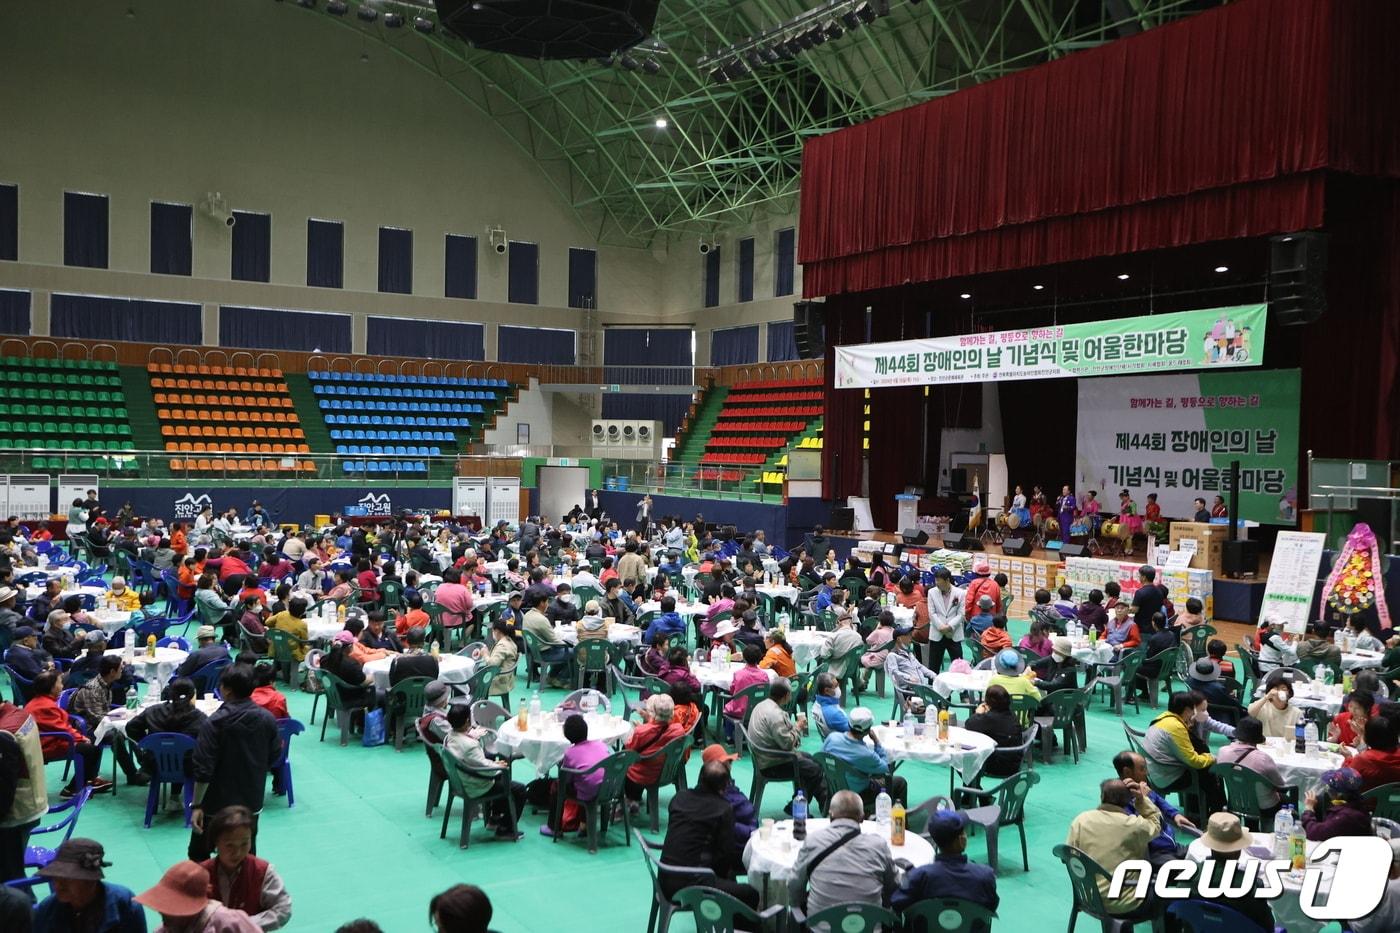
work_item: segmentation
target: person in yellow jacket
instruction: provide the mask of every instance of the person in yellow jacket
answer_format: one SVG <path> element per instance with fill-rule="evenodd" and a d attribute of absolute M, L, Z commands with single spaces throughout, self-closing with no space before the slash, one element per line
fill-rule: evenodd
<path fill-rule="evenodd" d="M 1167 711 L 1154 718 L 1143 741 L 1150 785 L 1163 795 L 1176 791 L 1186 791 L 1197 785 L 1204 796 L 1206 809 L 1199 809 L 1201 802 L 1188 802 L 1187 812 L 1208 813 L 1224 807 L 1225 801 L 1219 780 L 1207 771 L 1216 761 L 1209 751 L 1205 736 L 1210 730 L 1232 735 L 1234 729 L 1209 718 L 1208 702 L 1202 694 L 1194 691 L 1172 693 Z"/>
<path fill-rule="evenodd" d="M 140 609 L 140 596 L 136 591 L 128 587 L 125 578 L 119 575 L 113 577 L 109 589 L 98 602 L 97 608 L 105 610 L 109 605 L 120 611 L 134 612 Z"/>

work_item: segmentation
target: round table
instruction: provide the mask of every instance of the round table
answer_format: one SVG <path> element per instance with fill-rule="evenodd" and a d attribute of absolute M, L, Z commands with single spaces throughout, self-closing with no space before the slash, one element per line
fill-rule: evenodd
<path fill-rule="evenodd" d="M 59 595 L 57 602 L 59 603 L 71 596 L 91 596 L 95 601 L 101 599 L 107 592 L 106 587 L 84 585 L 63 590 Z M 26 598 L 33 601 L 43 595 L 45 587 L 38 585 L 31 585 L 26 588 Z"/>
<path fill-rule="evenodd" d="M 1312 680 L 1312 682 L 1293 682 L 1293 694 L 1291 705 L 1302 708 L 1324 709 L 1333 717 L 1341 711 L 1345 698 L 1340 685 L 1325 685 Z M 1256 698 L 1264 696 L 1266 691 L 1261 687 L 1256 690 Z"/>
<path fill-rule="evenodd" d="M 812 662 L 827 648 L 830 643 L 833 633 L 814 629 L 790 629 L 786 634 L 787 640 L 792 649 L 794 662 L 798 668 L 803 668 Z"/>
<path fill-rule="evenodd" d="M 766 595 L 775 599 L 783 599 L 794 603 L 800 594 L 799 588 L 793 586 L 777 584 L 760 584 L 755 587 L 756 592 Z"/>
<path fill-rule="evenodd" d="M 167 682 L 188 656 L 188 652 L 172 647 L 156 647 L 154 659 L 148 656 L 144 648 L 135 648 L 130 663 L 149 684 L 148 694 L 152 692 L 159 693 L 160 686 Z M 125 657 L 126 648 L 110 648 L 104 654 Z"/>
<path fill-rule="evenodd" d="M 1091 645 L 1088 640 L 1074 642 L 1072 649 L 1072 659 L 1086 665 L 1110 663 L 1113 659 L 1113 647 L 1108 642 L 1100 640 Z"/>
<path fill-rule="evenodd" d="M 623 645 L 628 644 L 639 646 L 641 642 L 641 629 L 636 626 L 616 623 L 609 626 L 607 636 L 610 643 Z M 563 641 L 570 645 L 578 645 L 578 631 L 573 625 L 556 624 L 555 629 L 556 635 Z"/>
<path fill-rule="evenodd" d="M 109 637 L 126 626 L 130 620 L 132 613 L 127 611 L 98 609 L 86 613 L 87 617 L 91 623 L 96 625 Z"/>
<path fill-rule="evenodd" d="M 905 742 L 901 727 L 877 726 L 875 732 L 890 759 L 894 761 L 908 760 L 955 768 L 966 781 L 976 776 L 996 749 L 996 742 L 986 735 L 955 726 L 949 727 L 949 740 L 945 745 L 926 735 L 916 735 L 912 741 Z"/>
<path fill-rule="evenodd" d="M 1285 786 L 1297 786 L 1300 790 L 1300 800 L 1308 790 L 1320 785 L 1323 772 L 1341 767 L 1344 756 L 1319 750 L 1316 759 L 1294 751 L 1294 741 L 1290 739 L 1271 739 L 1258 747 L 1274 760 Z"/>
<path fill-rule="evenodd" d="M 158 697 L 148 694 L 148 699 L 135 709 L 120 708 L 114 709 L 98 723 L 94 730 L 93 743 L 100 744 L 108 734 L 116 733 L 125 739 L 129 722 L 146 708 L 158 702 Z M 208 716 L 222 705 L 222 701 L 210 697 L 206 699 L 195 699 L 195 707 Z"/>
<path fill-rule="evenodd" d="M 543 723 L 531 722 L 529 730 L 522 734 L 518 728 L 518 718 L 513 716 L 503 722 L 495 736 L 498 749 L 522 755 L 535 765 L 538 776 L 543 777 L 560 762 L 571 743 L 564 737 L 562 723 L 557 721 L 552 710 L 542 715 Z M 619 716 L 595 713 L 586 717 L 588 724 L 588 738 L 615 745 L 626 741 L 633 731 L 633 724 Z"/>
<path fill-rule="evenodd" d="M 788 883 L 794 878 L 794 871 L 802 843 L 792 839 L 792 820 L 776 821 L 768 839 L 762 839 L 761 830 L 751 833 L 742 856 L 750 882 L 764 894 L 764 904 L 787 903 Z M 904 844 L 900 846 L 888 845 L 892 859 L 905 859 L 915 867 L 931 864 L 934 860 L 934 848 L 927 839 L 911 831 L 906 831 Z M 861 834 L 879 835 L 889 842 L 889 826 L 869 819 L 860 823 Z M 808 838 L 829 826 L 831 820 L 824 818 L 809 818 L 806 823 Z"/>
<path fill-rule="evenodd" d="M 731 692 L 734 674 L 745 666 L 742 662 L 726 661 L 721 665 L 717 666 L 709 662 L 703 663 L 696 663 L 691 666 L 691 672 L 701 684 L 702 688 L 713 688 L 727 692 Z M 770 681 L 774 680 L 777 674 L 770 668 L 765 669 Z"/>
<path fill-rule="evenodd" d="M 680 616 L 689 618 L 706 615 L 710 612 L 710 605 L 703 603 L 693 602 L 691 603 L 677 604 L 675 610 Z M 661 612 L 661 605 L 659 601 L 652 600 L 642 603 L 638 608 L 638 616 L 650 612 Z"/>
<path fill-rule="evenodd" d="M 439 680 L 449 683 L 461 684 L 469 680 L 476 668 L 477 662 L 471 658 L 454 654 L 440 654 L 439 659 Z M 363 666 L 364 671 L 374 677 L 376 687 L 388 691 L 390 669 L 394 656 L 391 656 L 370 661 Z"/>
<path fill-rule="evenodd" d="M 956 693 L 965 693 L 979 695 L 983 694 L 995 672 L 988 670 L 974 670 L 964 673 L 957 673 L 950 670 L 938 674 L 933 683 L 933 689 L 943 696 L 950 696 Z"/>
<path fill-rule="evenodd" d="M 343 625 L 333 613 L 329 619 L 321 615 L 309 616 L 304 618 L 307 628 L 307 641 L 323 641 L 328 640 L 343 629 Z"/>
<path fill-rule="evenodd" d="M 1328 922 L 1311 919 L 1302 911 L 1300 901 L 1302 878 L 1291 873 L 1282 873 L 1281 878 L 1284 892 L 1269 902 L 1276 925 L 1284 927 L 1291 933 L 1315 933 Z M 1274 858 L 1272 833 L 1256 832 L 1253 836 L 1254 844 L 1239 853 L 1238 860 L 1242 863 L 1250 861 L 1268 860 Z M 1316 866 L 1320 873 L 1319 896 L 1324 902 L 1334 876 L 1335 864 L 1330 860 Z M 1187 857 L 1199 863 L 1211 855 L 1200 837 L 1190 843 L 1187 850 Z M 1307 841 L 1307 848 L 1310 853 L 1318 843 Z"/>
<path fill-rule="evenodd" d="M 1383 653 L 1370 651 L 1357 651 L 1342 654 L 1342 671 L 1349 671 L 1367 668 L 1378 668 L 1382 666 Z"/>

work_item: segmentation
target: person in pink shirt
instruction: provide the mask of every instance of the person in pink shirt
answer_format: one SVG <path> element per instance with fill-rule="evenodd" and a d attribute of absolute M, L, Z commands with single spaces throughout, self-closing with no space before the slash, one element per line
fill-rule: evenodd
<path fill-rule="evenodd" d="M 581 770 L 590 768 L 612 755 L 612 749 L 604 742 L 588 739 L 588 725 L 583 715 L 574 714 L 569 716 L 563 724 L 563 735 L 572 744 L 565 752 L 560 764 L 561 769 Z M 602 769 L 597 769 L 586 774 L 575 776 L 572 781 L 571 792 L 565 799 L 561 814 L 561 826 L 553 825 L 553 807 L 551 813 L 550 824 L 540 827 L 540 835 L 553 836 L 556 832 L 576 830 L 581 826 L 583 810 L 579 804 L 595 800 L 605 775 Z"/>
<path fill-rule="evenodd" d="M 764 648 L 758 645 L 746 644 L 743 650 L 744 666 L 734 673 L 730 693 L 736 699 L 731 699 L 724 707 L 725 715 L 731 717 L 743 717 L 747 710 L 748 699 L 736 696 L 746 688 L 755 684 L 767 684 L 771 681 L 768 672 L 758 666 L 764 655 Z M 725 727 L 727 733 L 732 728 L 727 721 Z"/>
<path fill-rule="evenodd" d="M 461 582 L 463 573 L 456 568 L 450 568 L 443 572 L 443 583 L 438 586 L 434 598 L 445 610 L 442 617 L 443 626 L 449 629 L 469 624 L 473 619 L 474 600 L 471 588 Z"/>

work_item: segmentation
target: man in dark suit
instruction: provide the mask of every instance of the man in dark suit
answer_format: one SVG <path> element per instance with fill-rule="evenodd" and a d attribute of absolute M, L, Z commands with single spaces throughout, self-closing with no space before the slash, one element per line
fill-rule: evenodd
<path fill-rule="evenodd" d="M 600 495 L 600 490 L 594 489 L 589 493 L 588 504 L 588 516 L 594 519 L 599 519 L 602 514 L 602 509 Z"/>

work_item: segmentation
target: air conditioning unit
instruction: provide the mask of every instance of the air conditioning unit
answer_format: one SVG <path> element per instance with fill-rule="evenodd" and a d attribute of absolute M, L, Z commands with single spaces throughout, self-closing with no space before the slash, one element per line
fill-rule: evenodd
<path fill-rule="evenodd" d="M 628 421 L 621 423 L 622 439 L 622 444 L 630 446 L 635 446 L 637 442 L 637 434 L 636 423 Z"/>

